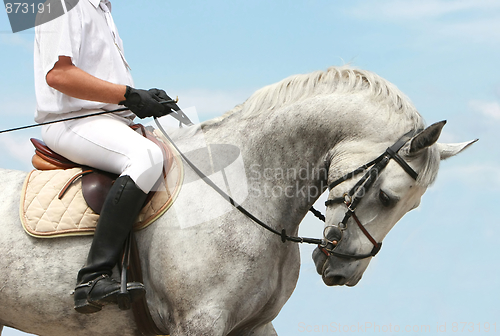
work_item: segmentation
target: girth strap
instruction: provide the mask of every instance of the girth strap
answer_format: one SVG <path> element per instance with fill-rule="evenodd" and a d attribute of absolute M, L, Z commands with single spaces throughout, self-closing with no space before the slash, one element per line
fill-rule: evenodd
<path fill-rule="evenodd" d="M 155 323 L 151 315 L 145 295 L 141 300 L 131 303 L 132 310 L 137 327 L 143 336 L 153 336 L 166 334 L 160 330 Z M 135 235 L 130 236 L 130 243 L 128 247 L 130 248 L 129 255 L 130 261 L 128 271 L 128 277 L 130 281 L 135 281 L 143 283 L 143 279 L 140 258 Z"/>

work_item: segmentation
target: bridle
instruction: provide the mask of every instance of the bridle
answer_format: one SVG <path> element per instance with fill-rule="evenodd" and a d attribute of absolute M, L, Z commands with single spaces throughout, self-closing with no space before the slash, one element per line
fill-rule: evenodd
<path fill-rule="evenodd" d="M 397 152 L 419 131 L 410 131 L 404 135 L 394 144 L 386 149 L 386 151 L 374 160 L 332 182 L 328 187 L 329 191 L 346 181 L 363 172 L 370 168 L 360 180 L 342 197 L 330 199 L 325 202 L 326 207 L 336 204 L 345 204 L 347 209 L 343 219 L 336 225 L 329 225 L 325 227 L 323 234 L 323 243 L 318 245 L 319 249 L 328 256 L 335 256 L 341 258 L 359 260 L 375 256 L 380 250 L 382 246 L 382 242 L 377 242 L 360 221 L 355 211 L 360 202 L 373 185 L 381 172 L 387 165 L 391 159 L 394 159 L 405 171 L 409 176 L 416 180 L 419 176 Z M 373 244 L 373 248 L 369 253 L 363 254 L 347 254 L 336 251 L 341 241 L 348 226 L 349 218 L 353 218 L 359 228 L 370 242 Z M 320 212 L 313 208 L 310 209 L 316 216 L 324 221 L 324 217 Z"/>
<path fill-rule="evenodd" d="M 324 230 L 323 239 L 300 237 L 292 236 L 288 235 L 285 229 L 279 230 L 273 228 L 256 217 L 221 189 L 207 176 L 196 167 L 179 149 L 163 128 L 156 118 L 154 118 L 157 127 L 170 142 L 182 158 L 201 179 L 211 187 L 237 210 L 265 229 L 281 237 L 281 241 L 284 243 L 288 241 L 299 243 L 317 244 L 320 249 L 328 256 L 335 256 L 347 259 L 362 259 L 375 256 L 381 248 L 382 243 L 377 242 L 360 222 L 355 212 L 356 207 L 360 202 L 363 196 L 360 191 L 368 191 L 378 177 L 379 173 L 386 167 L 390 159 L 394 159 L 412 178 L 416 180 L 418 175 L 406 162 L 397 152 L 419 131 L 411 131 L 402 136 L 395 144 L 390 147 L 381 155 L 374 160 L 343 176 L 330 184 L 328 187 L 329 191 L 344 182 L 361 173 L 370 167 L 368 171 L 344 197 L 327 200 L 325 204 L 327 207 L 334 204 L 341 203 L 346 204 L 347 208 L 344 218 L 337 226 L 329 225 Z M 348 220 L 352 217 L 355 220 L 361 230 L 374 246 L 371 252 L 367 254 L 346 254 L 335 251 L 343 236 L 343 232 L 347 229 Z M 310 210 L 317 217 L 325 222 L 325 216 L 311 206 Z M 334 234 L 335 239 L 328 239 Z"/>

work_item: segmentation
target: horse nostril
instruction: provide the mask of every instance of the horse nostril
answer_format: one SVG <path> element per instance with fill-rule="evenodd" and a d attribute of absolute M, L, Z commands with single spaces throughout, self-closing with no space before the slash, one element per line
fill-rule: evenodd
<path fill-rule="evenodd" d="M 323 279 L 324 283 L 328 286 L 343 285 L 345 284 L 347 280 L 346 279 L 344 276 L 342 276 L 336 275 L 338 276 L 325 277 L 324 275 Z"/>
<path fill-rule="evenodd" d="M 346 279 L 344 276 L 333 276 L 332 278 L 332 282 L 336 284 L 344 284 Z"/>

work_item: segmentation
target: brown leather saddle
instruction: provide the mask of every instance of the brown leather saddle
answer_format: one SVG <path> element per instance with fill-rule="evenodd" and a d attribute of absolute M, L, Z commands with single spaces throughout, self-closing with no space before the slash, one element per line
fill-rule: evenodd
<path fill-rule="evenodd" d="M 81 168 L 82 172 L 74 177 L 68 182 L 59 195 L 61 199 L 66 190 L 77 180 L 81 178 L 83 195 L 88 205 L 95 213 L 100 214 L 105 199 L 111 187 L 118 175 L 107 172 L 94 168 L 78 164 L 58 154 L 48 147 L 42 140 L 31 138 L 30 140 L 35 148 L 35 153 L 31 160 L 34 167 L 39 170 L 49 170 L 62 169 Z M 130 127 L 136 131 L 139 131 L 145 137 L 157 144 L 162 150 L 164 159 L 163 178 L 165 178 L 172 165 L 171 153 L 164 143 L 158 140 L 151 130 L 140 124 L 135 124 Z M 150 201 L 154 194 L 152 190 L 146 199 L 145 204 Z"/>

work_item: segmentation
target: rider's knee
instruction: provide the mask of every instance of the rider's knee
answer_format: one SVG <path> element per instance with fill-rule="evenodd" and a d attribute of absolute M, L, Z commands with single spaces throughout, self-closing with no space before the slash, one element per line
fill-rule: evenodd
<path fill-rule="evenodd" d="M 162 150 L 155 144 L 151 142 L 151 144 L 145 148 L 142 148 L 134 153 L 131 157 L 130 165 L 124 173 L 130 175 L 133 180 L 144 192 L 149 192 L 153 187 L 157 180 L 161 177 L 163 170 L 163 159 L 164 161 Z"/>

